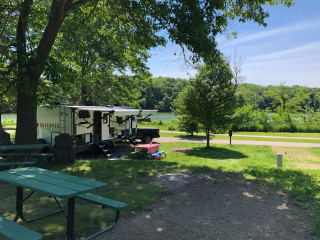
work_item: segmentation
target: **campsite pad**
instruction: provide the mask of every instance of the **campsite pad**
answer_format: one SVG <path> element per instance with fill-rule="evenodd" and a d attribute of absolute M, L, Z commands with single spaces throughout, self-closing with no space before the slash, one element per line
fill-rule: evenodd
<path fill-rule="evenodd" d="M 278 239 L 298 240 L 305 239 L 316 240 L 315 236 L 311 234 L 311 223 L 310 210 L 299 207 L 293 204 L 293 199 L 268 187 L 263 187 L 258 184 L 242 180 L 236 175 L 228 175 L 219 171 L 195 176 L 184 174 L 168 174 L 155 177 L 158 181 L 165 184 L 173 191 L 173 195 L 165 196 L 155 203 L 151 204 L 142 210 L 120 217 L 117 226 L 111 230 L 95 238 L 95 240 L 143 239 L 180 239 L 237 240 Z M 128 202 L 128 206 L 135 203 Z"/>
<path fill-rule="evenodd" d="M 186 184 L 200 180 L 198 178 L 191 175 L 182 173 L 178 173 L 180 174 L 166 174 L 154 176 L 154 178 L 157 182 L 161 182 L 165 184 L 169 189 L 177 189 L 185 185 Z"/>

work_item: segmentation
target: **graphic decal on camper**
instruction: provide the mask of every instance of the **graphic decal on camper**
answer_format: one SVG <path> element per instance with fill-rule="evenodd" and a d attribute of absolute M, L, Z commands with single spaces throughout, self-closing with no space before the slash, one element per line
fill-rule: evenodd
<path fill-rule="evenodd" d="M 59 123 L 39 123 L 39 127 L 47 130 L 51 132 L 60 131 L 61 128 Z"/>

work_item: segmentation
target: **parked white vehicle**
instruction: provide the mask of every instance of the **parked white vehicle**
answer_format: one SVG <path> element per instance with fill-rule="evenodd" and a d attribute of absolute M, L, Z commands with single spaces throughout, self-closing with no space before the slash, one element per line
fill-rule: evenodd
<path fill-rule="evenodd" d="M 93 105 L 98 105 L 97 102 L 90 101 L 91 106 L 73 106 L 71 105 L 63 104 L 51 106 L 39 106 L 37 110 L 38 136 L 39 141 L 48 143 L 53 146 L 55 137 L 62 133 L 68 133 L 75 138 L 74 152 L 79 152 L 84 151 L 90 148 L 90 145 L 100 146 L 104 150 L 109 150 L 110 154 L 114 153 L 111 149 L 115 142 L 118 142 L 124 139 L 128 139 L 130 141 L 135 141 L 134 139 L 137 127 L 137 116 L 139 113 L 151 115 L 157 113 L 157 110 L 141 110 L 129 107 L 105 106 L 92 106 Z M 108 151 L 103 152 L 108 154 Z"/>

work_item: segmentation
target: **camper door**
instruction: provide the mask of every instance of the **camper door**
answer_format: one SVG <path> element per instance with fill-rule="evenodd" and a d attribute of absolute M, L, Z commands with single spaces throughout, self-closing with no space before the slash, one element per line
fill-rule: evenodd
<path fill-rule="evenodd" d="M 109 112 L 101 112 L 101 114 L 103 118 L 101 121 L 101 138 L 102 142 L 104 140 L 108 140 L 110 139 L 109 126 L 110 121 L 109 118 Z"/>

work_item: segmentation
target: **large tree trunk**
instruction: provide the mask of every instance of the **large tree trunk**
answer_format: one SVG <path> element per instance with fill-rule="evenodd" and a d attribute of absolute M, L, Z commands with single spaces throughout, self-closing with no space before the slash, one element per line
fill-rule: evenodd
<path fill-rule="evenodd" d="M 34 79 L 29 78 L 28 73 L 30 70 L 28 67 L 28 61 L 26 47 L 26 31 L 28 24 L 28 19 L 32 8 L 33 0 L 25 0 L 22 5 L 20 12 L 18 25 L 17 28 L 17 50 L 18 68 L 17 91 L 17 120 L 16 137 L 15 144 L 32 144 L 36 142 L 36 102 L 32 101 L 34 100 L 33 95 L 36 96 L 34 90 L 37 86 L 33 81 Z"/>
<path fill-rule="evenodd" d="M 208 130 L 206 130 L 207 142 L 207 148 L 210 148 L 210 131 Z"/>
<path fill-rule="evenodd" d="M 19 20 L 17 28 L 17 48 L 18 70 L 17 93 L 17 119 L 16 140 L 16 144 L 32 144 L 36 143 L 37 137 L 37 95 L 36 97 L 40 77 L 46 65 L 46 60 L 49 55 L 57 35 L 64 20 L 65 14 L 65 1 L 53 0 L 48 24 L 38 47 L 36 56 L 33 58 L 28 58 L 26 47 L 26 30 L 28 26 L 28 19 L 32 8 L 33 0 L 24 0 L 20 12 Z"/>
<path fill-rule="evenodd" d="M 34 92 L 34 96 L 26 93 L 21 92 L 21 87 L 19 88 L 18 86 L 17 103 L 17 119 L 16 138 L 15 142 L 17 145 L 26 144 L 35 144 L 37 139 L 37 108 L 35 96 Z"/>

